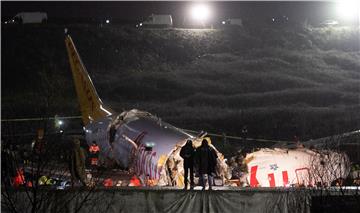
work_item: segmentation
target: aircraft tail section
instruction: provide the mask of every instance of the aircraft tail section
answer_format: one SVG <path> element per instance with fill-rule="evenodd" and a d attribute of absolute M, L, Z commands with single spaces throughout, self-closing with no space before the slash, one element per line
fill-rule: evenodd
<path fill-rule="evenodd" d="M 66 34 L 65 42 L 69 58 L 70 65 L 75 85 L 77 95 L 80 107 L 82 118 L 84 125 L 86 125 L 93 121 L 96 121 L 105 117 L 112 115 L 112 111 L 104 106 L 96 91 L 94 86 L 86 69 L 74 44 L 70 36 Z"/>

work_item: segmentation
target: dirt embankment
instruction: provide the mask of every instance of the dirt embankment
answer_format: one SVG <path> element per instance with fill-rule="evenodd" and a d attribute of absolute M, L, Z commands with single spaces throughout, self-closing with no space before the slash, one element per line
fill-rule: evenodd
<path fill-rule="evenodd" d="M 218 30 L 154 29 L 141 30 L 119 26 L 101 27 L 86 25 L 67 26 L 70 33 L 101 97 L 106 104 L 119 112 L 123 109 L 139 108 L 150 112 L 177 126 L 189 129 L 197 129 L 239 135 L 243 125 L 247 125 L 249 136 L 291 140 L 295 134 L 302 139 L 315 138 L 353 130 L 360 128 L 359 117 L 360 54 L 359 49 L 359 29 L 342 27 L 334 28 L 296 28 L 292 29 L 254 28 Z M 38 26 L 2 26 L 2 117 L 29 117 L 47 114 L 75 115 L 79 113 L 64 43 L 63 26 L 52 25 Z"/>

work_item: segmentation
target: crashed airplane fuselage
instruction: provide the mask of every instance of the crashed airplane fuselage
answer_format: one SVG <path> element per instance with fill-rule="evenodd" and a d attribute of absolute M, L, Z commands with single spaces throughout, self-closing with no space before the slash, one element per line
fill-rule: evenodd
<path fill-rule="evenodd" d="M 90 146 L 95 142 L 100 146 L 100 163 L 105 164 L 116 164 L 128 169 L 133 169 L 144 184 L 148 179 L 154 185 L 165 185 L 182 186 L 184 181 L 182 163 L 182 159 L 179 155 L 180 149 L 185 143 L 187 139 L 193 139 L 195 148 L 200 146 L 202 139 L 206 139 L 215 150 L 218 156 L 218 162 L 216 170 L 218 176 L 225 180 L 231 177 L 231 172 L 226 163 L 224 157 L 211 143 L 210 139 L 203 135 L 196 137 L 181 130 L 163 121 L 159 118 L 147 112 L 134 109 L 117 114 L 103 104 L 97 93 L 82 61 L 70 36 L 66 35 L 65 41 L 82 117 L 87 142 Z M 244 173 L 242 179 L 248 180 L 243 185 L 254 187 L 268 187 L 302 185 L 313 185 L 319 182 L 328 184 L 335 179 L 346 177 L 349 169 L 347 156 L 334 152 L 318 152 L 303 148 L 301 149 L 264 149 L 248 154 L 244 160 L 248 171 Z"/>
<path fill-rule="evenodd" d="M 85 67 L 73 42 L 70 36 L 66 35 L 65 42 L 68 54 L 76 91 L 80 107 L 87 143 L 90 145 L 96 142 L 100 148 L 100 163 L 107 164 L 117 164 L 124 168 L 133 169 L 142 180 L 149 180 L 156 185 L 172 185 L 183 186 L 183 181 L 182 160 L 179 156 L 179 150 L 185 144 L 187 139 L 192 139 L 200 142 L 204 137 L 196 137 L 185 132 L 163 121 L 159 118 L 147 112 L 134 109 L 129 111 L 125 111 L 118 115 L 103 104 L 97 93 Z M 227 170 L 226 165 L 222 154 L 215 149 L 217 152 L 219 159 L 218 167 L 225 167 L 222 171 Z M 206 139 L 211 143 L 210 139 Z"/>

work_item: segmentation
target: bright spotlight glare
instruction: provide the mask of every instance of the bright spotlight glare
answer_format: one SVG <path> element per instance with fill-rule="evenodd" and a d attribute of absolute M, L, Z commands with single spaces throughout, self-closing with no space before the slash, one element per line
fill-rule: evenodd
<path fill-rule="evenodd" d="M 208 18 L 210 14 L 210 10 L 209 9 L 206 5 L 201 4 L 199 5 L 195 5 L 192 9 L 192 15 L 193 19 L 200 21 L 204 21 Z"/>
<path fill-rule="evenodd" d="M 359 0 L 339 0 L 337 3 L 337 11 L 338 15 L 346 19 L 357 18 L 359 18 L 360 2 Z"/>

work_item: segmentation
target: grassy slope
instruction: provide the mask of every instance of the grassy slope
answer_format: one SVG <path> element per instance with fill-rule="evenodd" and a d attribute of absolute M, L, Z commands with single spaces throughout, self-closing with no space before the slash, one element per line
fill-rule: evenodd
<path fill-rule="evenodd" d="M 243 125 L 248 125 L 250 136 L 284 139 L 290 139 L 296 134 L 305 139 L 314 138 L 360 128 L 359 103 L 360 73 L 359 29 L 344 28 L 328 29 L 272 29 L 266 28 L 235 30 L 141 30 L 117 27 L 98 28 L 94 26 L 70 26 L 71 34 L 103 101 L 116 110 L 135 108 L 144 109 L 160 116 L 168 122 L 184 128 L 202 129 L 238 135 Z M 77 105 L 63 41 L 62 26 L 19 26 L 2 28 L 2 116 L 29 116 L 43 113 L 78 114 Z M 42 106 L 47 97 L 52 97 L 50 107 Z"/>

